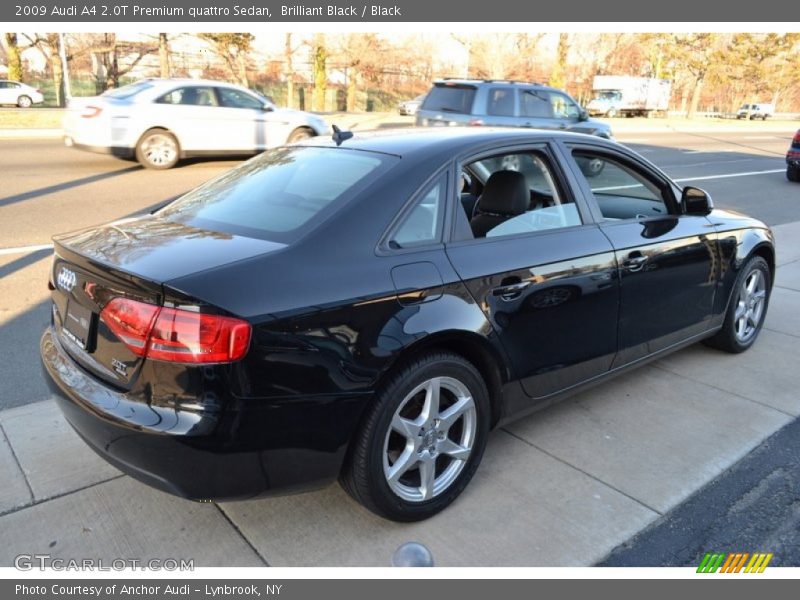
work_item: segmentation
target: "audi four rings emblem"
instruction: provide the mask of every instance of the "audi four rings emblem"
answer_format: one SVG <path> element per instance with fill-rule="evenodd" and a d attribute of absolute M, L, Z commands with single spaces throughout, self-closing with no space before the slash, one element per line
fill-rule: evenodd
<path fill-rule="evenodd" d="M 57 283 L 59 287 L 68 292 L 72 290 L 76 284 L 77 279 L 76 274 L 72 271 L 66 268 L 62 268 L 59 273 L 57 277 Z"/>

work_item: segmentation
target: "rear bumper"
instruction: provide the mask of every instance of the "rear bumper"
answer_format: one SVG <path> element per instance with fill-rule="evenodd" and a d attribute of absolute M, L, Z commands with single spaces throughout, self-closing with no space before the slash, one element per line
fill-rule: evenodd
<path fill-rule="evenodd" d="M 298 492 L 321 488 L 336 480 L 349 442 L 367 397 L 298 399 L 279 402 L 253 399 L 221 411 L 186 410 L 138 402 L 87 374 L 68 356 L 52 327 L 46 330 L 41 338 L 40 349 L 45 377 L 70 425 L 97 454 L 125 473 L 151 486 L 178 496 L 199 500 L 241 499 Z"/>

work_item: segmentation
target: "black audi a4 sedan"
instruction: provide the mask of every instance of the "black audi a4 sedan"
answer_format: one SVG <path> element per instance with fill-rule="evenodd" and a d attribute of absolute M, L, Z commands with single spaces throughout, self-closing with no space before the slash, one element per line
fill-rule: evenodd
<path fill-rule="evenodd" d="M 464 490 L 480 463 L 490 429 L 612 376 L 699 340 L 732 353 L 746 350 L 757 338 L 766 313 L 775 267 L 773 235 L 763 222 L 716 208 L 703 190 L 680 187 L 642 157 L 612 141 L 578 134 L 474 128 L 445 128 L 318 138 L 268 151 L 150 214 L 56 237 L 51 279 L 53 319 L 40 341 L 44 369 L 69 423 L 95 451 L 127 474 L 158 488 L 190 499 L 240 499 L 320 488 L 337 479 L 352 497 L 379 515 L 402 522 L 424 519 L 445 508 Z"/>

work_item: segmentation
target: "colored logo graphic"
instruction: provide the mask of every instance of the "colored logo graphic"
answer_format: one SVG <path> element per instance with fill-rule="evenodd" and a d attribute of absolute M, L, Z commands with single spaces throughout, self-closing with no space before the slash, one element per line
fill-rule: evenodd
<path fill-rule="evenodd" d="M 706 553 L 697 569 L 696 573 L 737 573 L 741 572 L 748 573 L 763 573 L 767 567 L 773 556 L 773 553 L 730 553 L 726 554 L 718 553 Z"/>

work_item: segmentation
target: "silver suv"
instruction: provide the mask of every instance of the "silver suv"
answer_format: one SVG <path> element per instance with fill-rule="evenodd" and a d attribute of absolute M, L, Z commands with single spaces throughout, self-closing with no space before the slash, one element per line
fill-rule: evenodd
<path fill-rule="evenodd" d="M 557 129 L 589 134 L 613 140 L 610 127 L 606 124 L 589 118 L 588 113 L 572 98 L 562 90 L 531 83 L 502 80 L 460 79 L 436 80 L 416 114 L 416 124 L 422 126 L 454 126 L 458 125 L 524 127 L 543 129 Z"/>

